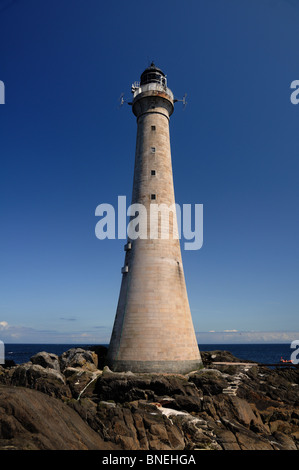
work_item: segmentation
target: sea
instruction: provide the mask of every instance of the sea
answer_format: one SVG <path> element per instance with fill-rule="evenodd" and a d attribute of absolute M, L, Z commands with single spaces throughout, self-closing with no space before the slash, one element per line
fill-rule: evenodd
<path fill-rule="evenodd" d="M 281 358 L 288 360 L 290 360 L 291 353 L 295 350 L 290 348 L 290 343 L 284 344 L 279 344 L 200 344 L 198 348 L 202 351 L 209 351 L 222 350 L 231 352 L 236 357 L 240 359 L 244 359 L 266 364 L 271 364 L 278 363 Z M 79 348 L 88 349 L 93 345 L 87 344 L 11 344 L 5 343 L 5 360 L 13 360 L 17 364 L 28 362 L 33 355 L 39 352 L 44 351 L 58 355 L 58 356 L 69 349 L 74 348 Z M 108 346 L 106 343 L 102 346 Z"/>

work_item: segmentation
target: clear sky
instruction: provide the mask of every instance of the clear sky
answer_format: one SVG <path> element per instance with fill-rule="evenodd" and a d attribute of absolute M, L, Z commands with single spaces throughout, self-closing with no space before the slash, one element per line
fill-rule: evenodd
<path fill-rule="evenodd" d="M 116 309 L 124 259 L 123 240 L 98 240 L 95 235 L 95 208 L 102 203 L 116 204 L 118 195 L 126 195 L 130 201 L 133 176 L 136 129 L 136 120 L 127 104 L 117 107 L 121 92 L 130 101 L 130 87 L 152 60 L 167 74 L 169 86 L 178 100 L 187 92 L 187 107 L 177 102 L 170 124 L 175 190 L 177 203 L 204 204 L 204 245 L 199 251 L 182 251 L 186 281 L 194 325 L 199 339 L 231 342 L 299 339 L 298 308 L 298 235 L 299 231 L 298 208 L 299 107 L 290 102 L 290 82 L 299 79 L 299 4 L 297 0 L 158 0 L 136 2 L 88 0 L 0 0 L 0 79 L 5 83 L 6 103 L 0 107 L 0 339 L 7 342 L 109 342 Z"/>

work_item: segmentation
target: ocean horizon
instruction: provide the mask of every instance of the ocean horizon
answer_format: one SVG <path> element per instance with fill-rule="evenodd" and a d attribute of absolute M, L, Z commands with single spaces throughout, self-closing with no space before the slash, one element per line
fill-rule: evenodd
<path fill-rule="evenodd" d="M 238 358 L 267 364 L 278 363 L 281 358 L 289 360 L 293 349 L 290 348 L 290 343 L 259 343 L 253 344 L 249 343 L 231 344 L 218 344 L 211 343 L 207 344 L 199 344 L 200 351 L 212 351 L 217 350 L 228 351 Z M 5 343 L 5 360 L 12 360 L 17 364 L 21 364 L 29 361 L 32 356 L 38 352 L 45 351 L 49 353 L 53 353 L 59 356 L 71 348 L 79 348 L 88 349 L 92 346 L 103 346 L 108 347 L 108 344 L 84 343 L 77 344 L 69 343 L 53 344 L 55 343 Z"/>

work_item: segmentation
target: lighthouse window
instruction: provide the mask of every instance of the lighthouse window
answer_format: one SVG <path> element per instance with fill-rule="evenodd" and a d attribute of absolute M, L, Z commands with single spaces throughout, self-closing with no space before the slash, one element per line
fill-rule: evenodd
<path fill-rule="evenodd" d="M 151 128 L 152 131 L 155 131 L 156 130 L 156 126 L 154 125 L 152 125 Z"/>
<path fill-rule="evenodd" d="M 151 175 L 154 176 L 156 175 L 156 171 L 155 170 L 151 170 Z"/>
<path fill-rule="evenodd" d="M 156 148 L 155 147 L 151 147 L 151 152 L 154 153 L 156 152 Z"/>
<path fill-rule="evenodd" d="M 151 194 L 151 200 L 155 200 L 156 198 L 156 194 Z"/>

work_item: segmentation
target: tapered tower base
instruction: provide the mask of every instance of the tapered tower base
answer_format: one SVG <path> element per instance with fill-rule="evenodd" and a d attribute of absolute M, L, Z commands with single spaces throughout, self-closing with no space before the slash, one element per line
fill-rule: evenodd
<path fill-rule="evenodd" d="M 110 364 L 106 364 L 115 372 L 121 372 L 130 371 L 136 373 L 161 373 L 186 374 L 192 371 L 198 370 L 203 367 L 201 360 L 171 361 L 122 361 L 115 360 Z"/>

